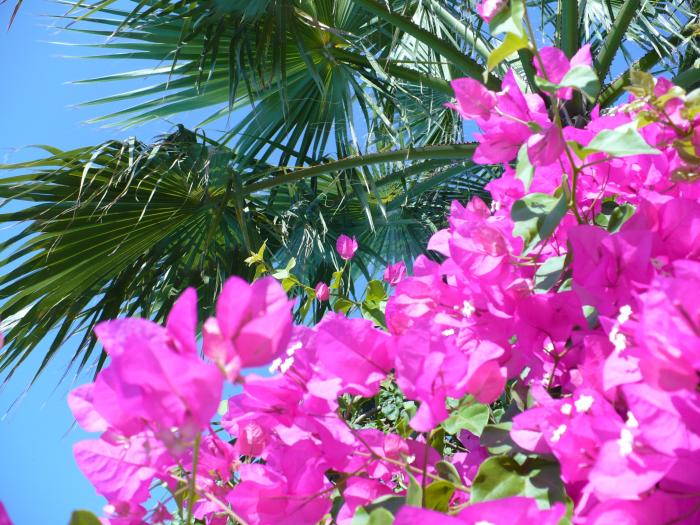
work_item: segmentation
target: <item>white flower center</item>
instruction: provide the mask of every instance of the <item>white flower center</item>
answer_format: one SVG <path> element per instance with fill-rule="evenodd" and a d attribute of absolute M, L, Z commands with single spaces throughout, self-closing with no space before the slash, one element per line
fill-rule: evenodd
<path fill-rule="evenodd" d="M 551 438 L 552 441 L 556 443 L 557 442 L 561 439 L 562 435 L 566 432 L 567 428 L 566 424 L 562 424 L 553 431 Z"/>
<path fill-rule="evenodd" d="M 620 437 L 617 441 L 619 450 L 621 456 L 625 457 L 632 453 L 633 450 L 634 436 L 631 431 L 627 428 L 623 428 L 620 433 Z"/>
<path fill-rule="evenodd" d="M 581 413 L 586 412 L 590 409 L 594 402 L 594 397 L 586 395 L 581 395 L 574 403 L 577 411 Z"/>
<path fill-rule="evenodd" d="M 269 367 L 269 371 L 272 373 L 276 372 L 280 367 L 282 365 L 282 361 L 281 358 L 275 358 Z"/>
<path fill-rule="evenodd" d="M 619 331 L 618 326 L 613 326 L 610 332 L 609 337 L 610 342 L 613 343 L 616 352 L 620 352 L 626 348 L 627 348 L 628 343 L 625 335 Z"/>
<path fill-rule="evenodd" d="M 471 317 L 471 315 L 475 312 L 475 308 L 474 307 L 470 302 L 464 300 L 461 312 L 465 317 Z"/>
<path fill-rule="evenodd" d="M 292 357 L 288 357 L 280 366 L 280 370 L 282 374 L 286 373 L 293 364 L 294 362 L 294 358 Z"/>
<path fill-rule="evenodd" d="M 628 321 L 630 318 L 632 314 L 632 309 L 630 305 L 625 305 L 620 308 L 620 310 L 617 319 L 618 323 L 621 325 Z"/>
<path fill-rule="evenodd" d="M 639 422 L 631 411 L 627 411 L 627 417 L 626 426 L 630 428 L 639 428 Z"/>

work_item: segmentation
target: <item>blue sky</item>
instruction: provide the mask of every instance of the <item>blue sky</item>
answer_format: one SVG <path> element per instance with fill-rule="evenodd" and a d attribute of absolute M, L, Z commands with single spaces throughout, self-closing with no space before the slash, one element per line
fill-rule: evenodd
<path fill-rule="evenodd" d="M 11 30 L 5 31 L 14 0 L 9 0 L 0 10 L 0 164 L 36 157 L 39 151 L 19 148 L 33 144 L 48 144 L 63 148 L 93 145 L 110 138 L 124 138 L 132 134 L 148 139 L 171 128 L 171 122 L 160 122 L 127 131 L 84 124 L 85 120 L 106 112 L 105 106 L 82 109 L 69 106 L 129 87 L 126 85 L 70 85 L 70 81 L 114 72 L 117 64 L 107 61 L 65 59 L 59 55 L 81 51 L 51 44 L 50 41 L 76 41 L 75 36 L 49 27 L 54 21 L 42 15 L 63 12 L 64 7 L 41 0 L 26 0 Z M 64 399 L 72 386 L 89 381 L 89 377 L 70 375 L 61 382 L 67 364 L 65 360 L 52 362 L 38 382 L 12 407 L 29 382 L 46 348 L 41 346 L 0 392 L 0 497 L 16 525 L 67 525 L 72 509 L 89 509 L 99 513 L 104 503 L 76 467 L 72 455 L 72 444 L 90 436 L 71 425 L 73 420 Z M 4 229 L 0 233 L 0 241 L 12 232 Z M 121 67 L 140 67 L 132 62 Z"/>

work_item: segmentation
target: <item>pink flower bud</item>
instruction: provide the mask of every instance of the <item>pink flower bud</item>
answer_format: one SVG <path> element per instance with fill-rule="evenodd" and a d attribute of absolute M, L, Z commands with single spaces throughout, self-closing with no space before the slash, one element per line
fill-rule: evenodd
<path fill-rule="evenodd" d="M 400 261 L 392 265 L 388 265 L 384 273 L 383 279 L 392 286 L 396 286 L 405 276 L 406 272 L 406 267 L 404 261 Z"/>
<path fill-rule="evenodd" d="M 341 234 L 338 238 L 336 245 L 336 248 L 341 258 L 345 260 L 349 260 L 353 258 L 355 253 L 358 248 L 358 244 L 356 239 L 354 236 L 351 238 L 344 234 Z"/>
<path fill-rule="evenodd" d="M 320 301 L 327 301 L 330 295 L 330 291 L 328 285 L 320 281 L 315 288 L 316 298 Z"/>
<path fill-rule="evenodd" d="M 477 10 L 479 14 L 486 22 L 490 23 L 491 21 L 497 14 L 508 6 L 508 0 L 484 0 L 477 6 Z"/>

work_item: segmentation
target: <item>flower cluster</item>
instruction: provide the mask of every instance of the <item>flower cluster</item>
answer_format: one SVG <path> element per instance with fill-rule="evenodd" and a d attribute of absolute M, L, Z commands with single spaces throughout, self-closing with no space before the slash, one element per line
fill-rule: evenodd
<path fill-rule="evenodd" d="M 700 189 L 695 182 L 700 164 L 700 95 L 686 93 L 666 80 L 637 75 L 629 102 L 604 116 L 594 107 L 585 127 L 570 122 L 563 102 L 586 93 L 584 87 L 566 80 L 573 69 L 585 73 L 591 62 L 587 47 L 570 60 L 555 48 L 539 49 L 535 66 L 552 101 L 548 110 L 541 95 L 525 94 L 511 72 L 497 93 L 472 79 L 455 80 L 456 110 L 482 127 L 475 162 L 503 165 L 504 175 L 488 185 L 493 201 L 453 202 L 447 228 L 435 234 L 427 246 L 437 257 L 418 256 L 408 277 L 403 262 L 388 267 L 383 277 L 395 290 L 384 309 L 386 329 L 369 320 L 331 312 L 314 327 L 293 326 L 290 301 L 279 283 L 269 276 L 250 285 L 234 277 L 225 284 L 216 306 L 216 316 L 204 322 L 198 346 L 196 295 L 189 289 L 178 300 L 163 327 L 141 319 L 125 319 L 101 324 L 96 332 L 111 360 L 93 383 L 77 388 L 68 399 L 79 425 L 101 437 L 75 445 L 78 466 L 109 503 L 104 524 L 121 525 L 168 523 L 176 513 L 186 522 L 288 525 L 357 523 L 507 525 L 575 523 L 644 525 L 700 522 Z M 392 428 L 364 424 L 391 391 L 405 397 Z M 347 265 L 359 247 L 356 240 L 342 235 L 336 248 Z M 274 375 L 240 374 L 243 369 L 270 365 Z M 315 298 L 328 302 L 331 288 L 319 282 Z M 234 383 L 240 391 L 221 404 L 225 384 Z"/>

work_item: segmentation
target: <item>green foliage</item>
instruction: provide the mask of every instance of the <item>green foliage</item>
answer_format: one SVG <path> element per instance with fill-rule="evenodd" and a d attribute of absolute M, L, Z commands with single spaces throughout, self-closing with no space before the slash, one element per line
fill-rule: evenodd
<path fill-rule="evenodd" d="M 550 507 L 556 502 L 566 502 L 566 495 L 560 476 L 558 463 L 540 458 L 528 458 L 521 462 L 516 461 L 513 457 L 505 455 L 489 457 L 481 465 L 473 481 L 470 499 L 471 503 L 505 498 L 512 496 L 524 496 L 536 499 L 545 508 Z"/>
<path fill-rule="evenodd" d="M 516 236 L 520 236 L 525 242 L 524 252 L 528 252 L 538 243 L 552 234 L 568 209 L 568 199 L 565 191 L 560 191 L 561 195 L 555 196 L 539 193 L 532 193 L 517 201 L 513 205 L 511 214 L 515 224 L 513 232 Z"/>
<path fill-rule="evenodd" d="M 442 425 L 446 432 L 450 434 L 457 434 L 463 430 L 467 430 L 473 434 L 479 436 L 488 422 L 490 414 L 489 406 L 481 404 L 475 401 L 472 396 L 466 396 L 452 412 L 447 420 Z"/>
<path fill-rule="evenodd" d="M 100 525 L 100 521 L 92 512 L 84 510 L 75 510 L 71 515 L 70 521 L 68 525 Z"/>
<path fill-rule="evenodd" d="M 658 150 L 650 146 L 636 130 L 630 127 L 624 129 L 604 130 L 598 133 L 590 142 L 584 151 L 592 153 L 597 152 L 606 153 L 614 157 L 620 157 L 644 154 L 660 154 Z"/>

